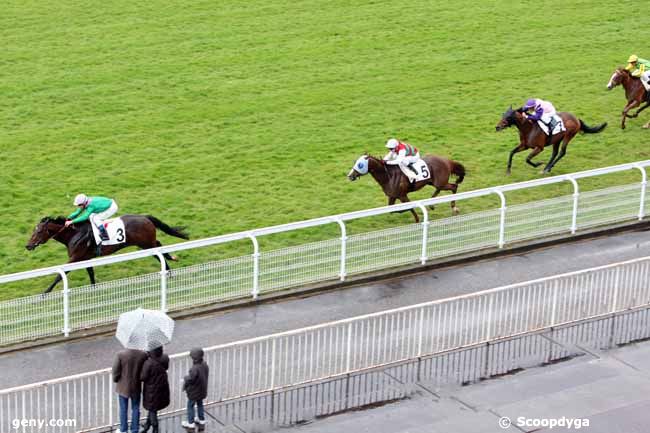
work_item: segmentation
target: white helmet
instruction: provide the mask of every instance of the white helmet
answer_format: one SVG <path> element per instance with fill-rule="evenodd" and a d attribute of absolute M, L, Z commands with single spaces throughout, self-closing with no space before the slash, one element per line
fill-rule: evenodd
<path fill-rule="evenodd" d="M 84 205 L 87 201 L 88 199 L 86 195 L 84 194 L 78 194 L 74 199 L 74 203 L 73 201 L 74 206 L 79 206 Z"/>
<path fill-rule="evenodd" d="M 388 140 L 386 144 L 386 147 L 390 149 L 393 149 L 397 147 L 399 143 L 397 139 L 392 138 Z"/>

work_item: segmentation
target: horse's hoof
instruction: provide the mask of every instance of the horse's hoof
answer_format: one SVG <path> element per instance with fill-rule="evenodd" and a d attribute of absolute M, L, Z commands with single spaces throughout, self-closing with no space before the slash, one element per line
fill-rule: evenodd
<path fill-rule="evenodd" d="M 509 170 L 507 170 L 506 173 L 507 176 L 510 176 L 511 175 L 511 171 Z"/>
<path fill-rule="evenodd" d="M 178 257 L 173 255 L 171 255 L 170 258 L 172 261 L 178 261 Z"/>
<path fill-rule="evenodd" d="M 455 207 L 453 208 L 452 209 L 452 215 L 455 216 L 460 214 L 459 208 Z"/>

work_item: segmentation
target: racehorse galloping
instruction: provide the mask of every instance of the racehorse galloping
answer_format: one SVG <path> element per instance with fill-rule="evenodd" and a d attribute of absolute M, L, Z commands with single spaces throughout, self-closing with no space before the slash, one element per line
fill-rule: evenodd
<path fill-rule="evenodd" d="M 65 245 L 68 251 L 69 263 L 91 259 L 97 256 L 97 248 L 89 221 L 67 227 L 64 226 L 66 219 L 62 217 L 45 217 L 37 225 L 26 247 L 29 250 L 33 250 L 38 246 L 45 243 L 52 238 Z M 125 215 L 121 217 L 124 224 L 126 242 L 115 245 L 102 245 L 99 252 L 101 256 L 109 255 L 123 248 L 130 246 L 136 246 L 142 249 L 147 249 L 162 246 L 156 238 L 156 228 L 169 235 L 184 239 L 189 239 L 188 235 L 183 232 L 184 227 L 170 227 L 153 216 L 131 215 Z M 91 284 L 95 284 L 94 269 L 88 266 L 87 270 Z M 58 274 L 55 280 L 44 293 L 50 292 L 62 278 Z M 163 257 L 170 260 L 177 260 L 172 256 L 164 252 Z M 165 260 L 166 269 L 170 270 L 169 266 Z"/>
<path fill-rule="evenodd" d="M 621 128 L 625 129 L 626 118 L 635 118 L 650 105 L 650 101 L 648 99 L 648 93 L 645 89 L 640 79 L 631 75 L 630 72 L 623 68 L 618 67 L 614 72 L 607 85 L 607 89 L 610 90 L 619 85 L 622 85 L 625 90 L 625 94 L 627 101 L 627 103 L 623 110 L 622 115 Z M 632 115 L 628 114 L 630 110 L 643 104 L 645 101 L 645 105 L 641 107 Z"/>
<path fill-rule="evenodd" d="M 502 118 L 496 126 L 497 132 L 514 125 L 519 131 L 519 136 L 520 142 L 510 153 L 506 172 L 509 176 L 511 172 L 512 159 L 515 154 L 528 148 L 532 150 L 526 159 L 527 163 L 534 167 L 539 167 L 543 163 L 531 161 L 535 156 L 542 152 L 547 142 L 547 138 L 545 133 L 537 123 L 527 119 L 524 115 L 521 108 L 515 110 L 511 107 L 503 114 Z M 604 123 L 595 127 L 591 127 L 587 125 L 581 120 L 569 113 L 563 112 L 558 113 L 564 124 L 566 130 L 552 136 L 551 142 L 553 149 L 551 157 L 543 171 L 548 174 L 555 165 L 566 153 L 566 148 L 568 144 L 574 137 L 580 131 L 587 133 L 597 133 L 601 131 L 606 127 L 607 123 Z"/>
<path fill-rule="evenodd" d="M 459 185 L 464 180 L 465 170 L 462 164 L 445 158 L 426 154 L 422 159 L 426 162 L 431 178 L 413 183 L 409 182 L 408 177 L 404 175 L 398 165 L 390 165 L 381 159 L 365 154 L 359 158 L 348 175 L 349 180 L 353 181 L 368 172 L 382 188 L 388 199 L 388 205 L 393 205 L 397 199 L 404 203 L 410 201 L 406 195 L 410 192 L 416 191 L 427 185 L 432 185 L 435 189 L 432 198 L 437 196 L 443 190 L 447 190 L 455 194 Z M 459 210 L 456 206 L 455 201 L 450 201 L 453 215 L 459 214 Z M 419 218 L 415 210 L 411 209 L 415 222 L 419 222 Z M 450 183 L 449 179 L 452 174 L 457 176 L 456 183 Z M 434 205 L 429 207 L 434 210 Z"/>

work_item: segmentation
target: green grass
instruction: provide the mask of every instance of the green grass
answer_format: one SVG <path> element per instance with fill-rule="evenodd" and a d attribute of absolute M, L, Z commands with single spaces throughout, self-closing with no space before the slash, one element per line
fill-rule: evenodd
<path fill-rule="evenodd" d="M 603 134 L 577 137 L 553 173 L 558 174 L 650 158 L 647 132 L 639 127 L 648 117 L 631 121 L 626 131 L 617 128 L 624 101 L 623 90 L 604 91 L 610 73 L 633 52 L 643 56 L 647 43 L 646 19 L 635 2 L 547 2 L 313 1 L 146 2 L 44 2 L 4 1 L 0 18 L 0 125 L 0 207 L 4 219 L 0 227 L 0 273 L 4 274 L 66 262 L 65 248 L 52 242 L 30 253 L 23 249 L 36 222 L 44 215 L 68 214 L 73 196 L 79 192 L 115 197 L 123 213 L 152 213 L 167 223 L 187 225 L 193 239 L 384 205 L 384 195 L 369 177 L 351 184 L 344 177 L 354 160 L 366 150 L 380 156 L 385 140 L 392 135 L 412 142 L 424 153 L 442 154 L 462 162 L 469 172 L 461 191 L 540 177 L 518 154 L 510 179 L 504 176 L 507 154 L 518 140 L 514 130 L 495 134 L 494 126 L 507 106 L 535 96 L 552 100 L 558 109 L 575 113 L 591 125 L 607 120 L 611 125 Z M 337 226 L 263 238 L 261 247 L 268 249 L 336 236 Z M 182 266 L 250 252 L 247 242 L 232 246 L 181 253 Z M 99 281 L 157 270 L 154 259 L 96 270 Z M 357 232 L 409 223 L 410 215 L 400 213 L 353 224 Z M 45 281 L 0 286 L 0 300 L 39 292 Z M 515 203 L 571 191 L 566 185 L 513 193 Z M 587 189 L 638 180 L 637 172 L 589 181 Z M 496 203 L 487 199 L 461 204 L 464 213 Z M 80 271 L 71 277 L 74 285 L 84 284 L 87 276 Z M 437 215 L 449 216 L 448 208 L 440 205 Z M 430 196 L 429 190 L 412 195 L 416 199 Z"/>

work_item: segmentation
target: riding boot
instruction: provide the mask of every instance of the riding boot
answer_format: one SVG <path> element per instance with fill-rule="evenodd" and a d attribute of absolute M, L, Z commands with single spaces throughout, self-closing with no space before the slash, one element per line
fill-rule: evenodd
<path fill-rule="evenodd" d="M 98 227 L 100 238 L 103 241 L 107 241 L 109 240 L 109 236 L 107 232 L 105 227 L 103 225 L 99 225 Z"/>

